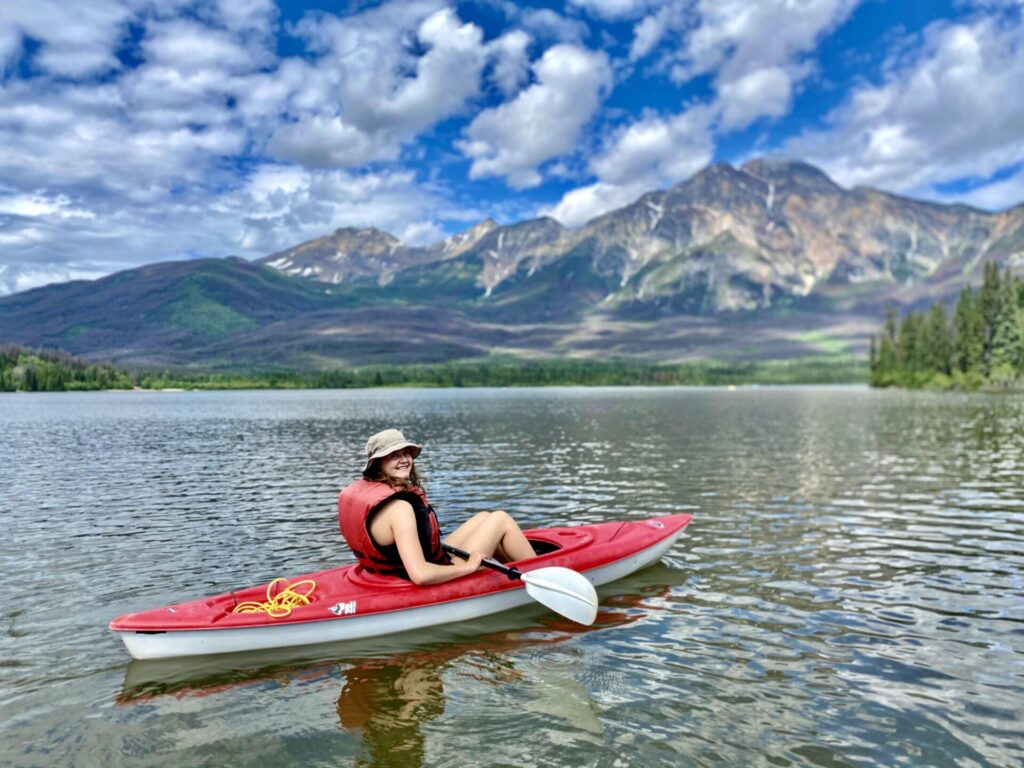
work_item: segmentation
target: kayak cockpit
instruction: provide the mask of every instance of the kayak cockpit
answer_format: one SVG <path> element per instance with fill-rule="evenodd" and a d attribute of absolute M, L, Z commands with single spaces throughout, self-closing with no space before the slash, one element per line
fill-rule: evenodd
<path fill-rule="evenodd" d="M 400 576 L 380 574 L 367 569 L 361 564 L 357 563 L 348 570 L 345 577 L 348 582 L 363 588 L 377 588 L 394 589 L 407 588 L 413 585 L 411 581 Z M 528 530 L 527 537 L 535 552 L 538 557 L 556 552 L 562 549 L 562 545 L 551 536 L 541 537 L 533 537 Z"/>

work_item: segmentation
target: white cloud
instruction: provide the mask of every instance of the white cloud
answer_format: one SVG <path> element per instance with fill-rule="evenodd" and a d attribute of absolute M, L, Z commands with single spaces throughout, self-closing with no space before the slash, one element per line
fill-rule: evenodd
<path fill-rule="evenodd" d="M 21 33 L 16 27 L 9 25 L 0 25 L 0 73 L 21 51 Z"/>
<path fill-rule="evenodd" d="M 309 168 L 356 167 L 379 161 L 393 160 L 398 157 L 400 142 L 394 137 L 382 132 L 374 134 L 364 132 L 337 117 L 333 118 L 314 116 L 305 121 L 280 127 L 275 133 L 268 147 L 271 153 L 280 160 L 298 163 Z"/>
<path fill-rule="evenodd" d="M 798 85 L 815 71 L 809 59 L 823 38 L 846 20 L 861 0 L 807 0 L 797 3 L 786 0 L 697 0 L 692 4 L 669 3 L 650 7 L 652 12 L 635 26 L 630 58 L 637 61 L 659 49 L 658 68 L 669 71 L 672 81 L 681 85 L 703 75 L 711 75 L 723 130 L 742 129 L 760 117 L 780 117 L 788 112 Z M 668 49 L 668 41 L 681 40 L 678 48 Z"/>
<path fill-rule="evenodd" d="M 714 112 L 710 107 L 695 107 L 678 115 L 667 118 L 648 116 L 620 130 L 601 153 L 591 161 L 591 168 L 598 178 L 597 182 L 568 192 L 558 204 L 544 211 L 568 226 L 578 226 L 596 216 L 631 202 L 645 192 L 672 184 L 687 178 L 711 162 L 714 147 L 711 129 Z"/>
<path fill-rule="evenodd" d="M 0 264 L 0 295 L 25 291 L 51 284 L 65 282 L 72 280 L 88 280 L 100 278 L 106 274 L 106 270 L 98 269 L 86 269 L 55 267 L 19 267 L 15 265 Z M 3 235 L 0 233 L 0 245 L 6 245 Z"/>
<path fill-rule="evenodd" d="M 272 25 L 278 14 L 278 10 L 273 0 L 218 0 L 214 5 L 213 18 L 230 31 L 238 33 L 252 33 L 265 34 L 269 32 Z"/>
<path fill-rule="evenodd" d="M 763 0 L 754 4 L 741 0 L 699 0 L 696 8 L 697 26 L 688 37 L 679 55 L 681 69 L 677 71 L 677 77 L 687 77 L 720 70 L 718 77 L 728 81 L 755 70 L 770 66 L 779 66 L 816 47 L 822 36 L 833 30 L 848 17 L 860 0 L 807 0 L 797 3 L 786 0 Z"/>
<path fill-rule="evenodd" d="M 1024 203 L 1024 170 L 1020 170 L 1015 174 L 999 181 L 986 184 L 966 194 L 957 196 L 956 201 L 982 208 L 992 210 L 1000 210 Z"/>
<path fill-rule="evenodd" d="M 516 20 L 521 28 L 542 40 L 566 43 L 582 44 L 590 32 L 589 28 L 583 21 L 568 18 L 549 9 L 521 9 Z"/>
<path fill-rule="evenodd" d="M 303 23 L 299 29 L 322 54 L 316 62 L 304 67 L 296 65 L 291 73 L 281 71 L 290 83 L 282 94 L 281 77 L 263 78 L 262 93 L 271 96 L 271 105 L 283 99 L 290 122 L 277 129 L 268 146 L 278 159 L 299 162 L 314 167 L 344 167 L 398 157 L 402 145 L 438 122 L 463 111 L 480 90 L 482 74 L 490 53 L 479 27 L 461 22 L 451 9 L 437 9 L 437 3 L 389 4 L 347 19 L 329 17 Z M 409 44 L 411 34 L 425 52 L 414 51 Z M 298 72 L 299 80 L 288 76 Z"/>
<path fill-rule="evenodd" d="M 658 45 L 668 32 L 670 25 L 670 16 L 664 10 L 642 19 L 634 28 L 634 38 L 631 45 L 629 58 L 634 61 L 644 58 Z"/>
<path fill-rule="evenodd" d="M 494 60 L 493 78 L 502 93 L 506 96 L 513 95 L 528 80 L 530 68 L 528 48 L 531 42 L 530 36 L 521 30 L 515 30 L 500 37 L 488 45 L 488 49 Z"/>
<path fill-rule="evenodd" d="M 66 3 L 59 0 L 34 0 L 30 2 L 5 2 L 0 19 L 0 66 L 24 50 L 21 42 L 23 37 L 32 38 L 39 46 L 32 59 L 33 67 L 47 73 L 75 78 L 105 73 L 120 68 L 120 63 L 115 54 L 133 12 L 127 3 L 116 0 L 93 0 L 87 3 Z"/>
<path fill-rule="evenodd" d="M 245 45 L 231 33 L 193 21 L 179 19 L 174 21 L 157 22 L 150 25 L 142 49 L 147 63 L 183 74 L 213 70 L 221 73 L 249 71 L 269 59 L 261 49 L 254 49 Z"/>
<path fill-rule="evenodd" d="M 786 145 L 786 150 L 818 164 L 844 185 L 869 184 L 906 193 L 943 197 L 933 190 L 934 185 L 964 179 L 987 179 L 999 170 L 1024 161 L 1024 142 L 1020 128 L 1024 123 L 1024 100 L 1009 95 L 1017 93 L 1024 78 L 1024 24 L 1019 17 L 1001 22 L 987 17 L 963 24 L 935 23 L 926 30 L 923 44 L 913 56 L 892 61 L 881 84 L 862 84 L 829 116 L 829 129 L 807 133 Z M 976 189 L 969 198 L 998 204 L 1001 194 L 1013 194 L 1014 184 L 1001 183 L 990 190 Z M 1004 199 L 1003 204 L 1010 205 L 1016 200 Z"/>
<path fill-rule="evenodd" d="M 721 83 L 719 87 L 719 102 L 721 106 L 721 126 L 726 129 L 742 128 L 761 117 L 781 117 L 788 112 L 792 100 L 794 81 L 806 69 L 802 68 L 767 67 L 748 72 L 734 80 Z"/>
<path fill-rule="evenodd" d="M 360 227 L 375 226 L 396 235 L 406 242 L 420 242 L 423 237 L 432 238 L 439 230 L 432 213 L 444 204 L 436 195 L 418 185 L 414 174 L 407 172 L 356 174 L 338 170 L 312 171 L 291 166 L 267 165 L 256 170 L 243 188 L 222 198 L 218 203 L 219 209 L 245 223 L 237 235 L 237 246 L 248 253 L 269 253 L 344 226 Z"/>
<path fill-rule="evenodd" d="M 592 184 L 577 188 L 566 193 L 556 205 L 541 209 L 541 214 L 554 218 L 567 227 L 579 227 L 591 219 L 609 211 L 629 204 L 649 190 L 641 183 L 630 183 L 619 185 L 599 181 Z"/>
<path fill-rule="evenodd" d="M 95 213 L 78 206 L 65 194 L 49 195 L 41 191 L 33 193 L 0 193 L 0 216 L 13 216 L 30 218 L 53 217 L 57 219 L 64 219 L 77 217 L 96 218 Z"/>
<path fill-rule="evenodd" d="M 547 160 L 573 152 L 583 127 L 593 116 L 611 82 L 611 69 L 605 54 L 561 43 L 548 49 L 533 68 L 536 82 L 524 90 L 513 100 L 480 113 L 465 131 L 466 139 L 458 144 L 464 153 L 473 160 L 469 176 L 475 179 L 491 176 L 504 176 L 515 189 L 535 186 L 542 181 L 537 168 Z"/>
<path fill-rule="evenodd" d="M 434 14 L 423 21 L 418 31 L 418 40 L 430 49 L 416 62 L 416 76 L 400 80 L 387 98 L 366 111 L 376 115 L 376 122 L 388 128 L 412 131 L 419 131 L 461 110 L 469 99 L 478 93 L 481 74 L 486 60 L 482 31 L 475 24 L 462 24 L 451 10 L 445 9 Z"/>

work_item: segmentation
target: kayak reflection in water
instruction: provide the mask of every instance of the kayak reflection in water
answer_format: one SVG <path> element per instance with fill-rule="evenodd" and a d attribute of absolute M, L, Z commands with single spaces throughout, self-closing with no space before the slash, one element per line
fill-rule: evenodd
<path fill-rule="evenodd" d="M 386 659 L 352 668 L 346 672 L 346 682 L 337 701 L 337 711 L 340 725 L 346 729 L 361 731 L 363 746 L 368 753 L 368 760 L 359 760 L 358 766 L 391 766 L 405 768 L 420 768 L 424 763 L 425 739 L 420 729 L 421 725 L 444 714 L 445 698 L 441 677 L 441 669 L 433 665 L 410 665 Z"/>
<path fill-rule="evenodd" d="M 442 540 L 439 525 L 415 469 L 414 461 L 422 451 L 420 446 L 407 440 L 400 430 L 388 429 L 371 436 L 366 445 L 367 461 L 360 479 L 343 489 L 338 498 L 339 522 L 342 533 L 357 559 L 367 569 L 380 574 L 401 576 L 419 585 L 441 584 L 472 573 L 479 569 L 483 558 L 494 557 L 507 563 L 535 556 L 534 550 L 514 519 L 504 511 L 480 512 L 462 524 Z M 441 543 L 469 552 L 468 560 L 448 558 Z"/>

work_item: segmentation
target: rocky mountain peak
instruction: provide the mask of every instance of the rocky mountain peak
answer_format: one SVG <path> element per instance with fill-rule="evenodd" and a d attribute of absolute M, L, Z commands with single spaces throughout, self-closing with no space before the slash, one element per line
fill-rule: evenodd
<path fill-rule="evenodd" d="M 500 228 L 498 224 L 491 218 L 487 218 L 472 227 L 447 239 L 431 248 L 435 250 L 440 250 L 444 258 L 452 258 L 460 255 L 476 247 L 482 239 L 492 232 Z"/>
<path fill-rule="evenodd" d="M 805 193 L 826 194 L 835 194 L 845 191 L 821 170 L 805 162 L 776 157 L 767 157 L 748 161 L 739 169 L 743 173 L 779 187 L 798 188 Z"/>
<path fill-rule="evenodd" d="M 337 229 L 334 233 L 267 256 L 258 262 L 289 274 L 316 279 L 325 282 L 337 283 L 353 277 L 373 276 L 378 277 L 408 265 L 408 260 L 403 258 L 401 242 L 394 236 L 375 227 L 357 228 L 346 227 Z"/>

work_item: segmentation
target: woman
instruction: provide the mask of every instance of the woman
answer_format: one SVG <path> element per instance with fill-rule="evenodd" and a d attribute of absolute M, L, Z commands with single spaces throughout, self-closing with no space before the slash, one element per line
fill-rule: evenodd
<path fill-rule="evenodd" d="M 457 559 L 453 562 L 443 550 L 440 528 L 415 470 L 414 461 L 421 452 L 420 446 L 407 440 L 398 429 L 389 429 L 369 437 L 366 446 L 367 461 L 362 478 L 342 490 L 338 498 L 339 522 L 342 533 L 359 562 L 375 572 L 406 577 L 418 585 L 440 584 L 476 572 L 484 557 L 495 557 L 507 563 L 535 556 L 534 550 L 514 520 L 505 511 L 479 512 L 443 539 L 443 543 L 469 552 L 469 560 Z"/>

